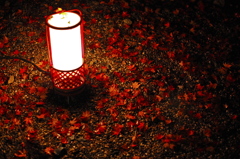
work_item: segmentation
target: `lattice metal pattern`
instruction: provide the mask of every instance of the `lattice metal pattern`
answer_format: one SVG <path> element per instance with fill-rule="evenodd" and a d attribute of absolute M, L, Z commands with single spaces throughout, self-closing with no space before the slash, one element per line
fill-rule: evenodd
<path fill-rule="evenodd" d="M 53 68 L 51 68 L 52 79 L 54 86 L 60 89 L 62 89 L 66 90 L 78 88 L 79 87 L 83 85 L 85 81 L 85 74 L 84 67 L 81 67 L 75 70 L 69 71 L 60 71 Z"/>

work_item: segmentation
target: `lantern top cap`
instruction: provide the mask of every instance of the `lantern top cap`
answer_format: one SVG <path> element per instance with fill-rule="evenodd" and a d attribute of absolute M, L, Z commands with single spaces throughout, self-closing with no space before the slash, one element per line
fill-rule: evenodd
<path fill-rule="evenodd" d="M 51 17 L 47 19 L 47 23 L 51 25 L 52 26 L 56 27 L 61 28 L 71 27 L 79 23 L 81 19 L 81 18 L 78 14 L 71 12 L 59 12 L 61 13 L 56 13 L 50 16 Z"/>

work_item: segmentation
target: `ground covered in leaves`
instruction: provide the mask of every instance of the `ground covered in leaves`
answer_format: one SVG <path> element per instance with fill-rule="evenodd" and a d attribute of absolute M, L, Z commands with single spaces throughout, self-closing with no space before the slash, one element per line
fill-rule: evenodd
<path fill-rule="evenodd" d="M 222 6 L 215 5 L 210 1 L 199 1 L 195 0 L 187 1 L 161 0 L 157 1 L 145 0 L 117 1 L 113 0 L 107 1 L 53 0 L 6 0 L 1 2 L 0 17 L 1 23 L 0 54 L 0 158 L 6 159 L 23 158 L 33 159 L 44 158 L 81 158 L 86 159 L 97 158 L 126 158 L 133 159 L 178 158 L 239 158 L 240 140 L 240 133 L 239 100 L 240 90 L 239 25 L 240 14 L 238 12 L 238 4 L 226 4 Z M 50 76 L 41 70 L 49 71 L 48 56 L 45 34 L 45 17 L 59 7 L 66 9 L 79 9 L 83 12 L 85 24 L 85 66 L 88 71 L 86 87 L 83 93 L 70 98 L 62 97 L 54 93 Z"/>

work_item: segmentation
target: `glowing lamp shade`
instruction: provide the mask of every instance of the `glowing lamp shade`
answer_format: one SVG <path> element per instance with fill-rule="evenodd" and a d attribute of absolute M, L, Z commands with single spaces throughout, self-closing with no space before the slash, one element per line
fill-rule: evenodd
<path fill-rule="evenodd" d="M 79 88 L 83 85 L 84 81 L 84 70 L 83 66 L 84 58 L 84 44 L 82 15 L 81 11 L 77 10 L 73 10 L 69 11 L 62 11 L 51 15 L 46 18 L 46 29 L 47 39 L 49 54 L 49 58 L 51 73 L 51 77 L 55 88 L 59 91 L 67 92 L 75 90 Z"/>

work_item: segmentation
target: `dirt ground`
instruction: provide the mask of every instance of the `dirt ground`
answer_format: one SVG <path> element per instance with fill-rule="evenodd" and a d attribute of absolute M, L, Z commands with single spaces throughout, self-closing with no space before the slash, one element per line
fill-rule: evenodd
<path fill-rule="evenodd" d="M 0 2 L 0 135 L 0 159 L 16 159 L 20 158 L 33 159 L 100 159 L 104 158 L 127 159 L 181 159 L 192 158 L 207 159 L 240 158 L 239 150 L 240 132 L 240 84 L 240 44 L 240 22 L 239 3 L 230 1 L 218 3 L 207 0 L 186 0 L 182 1 L 172 0 L 112 0 L 108 1 L 66 0 L 5 0 Z M 87 73 L 86 77 L 85 88 L 82 93 L 67 97 L 55 93 L 49 72 L 48 51 L 46 37 L 46 30 L 45 17 L 53 13 L 57 8 L 61 8 L 65 10 L 78 9 L 83 13 L 85 53 L 84 62 L 84 67 Z"/>

